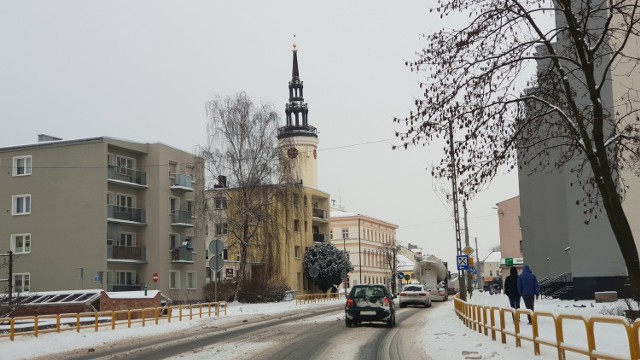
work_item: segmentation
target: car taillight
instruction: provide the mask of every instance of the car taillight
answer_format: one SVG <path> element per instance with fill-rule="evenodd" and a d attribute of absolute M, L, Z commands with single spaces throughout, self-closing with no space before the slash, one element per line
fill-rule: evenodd
<path fill-rule="evenodd" d="M 352 308 L 353 306 L 353 299 L 347 299 L 346 306 L 346 308 Z"/>
<path fill-rule="evenodd" d="M 419 293 L 419 296 L 427 296 L 427 294 L 425 293 Z"/>
<path fill-rule="evenodd" d="M 389 305 L 389 299 L 385 297 L 383 301 L 384 303 L 384 305 Z"/>
<path fill-rule="evenodd" d="M 407 294 L 403 292 L 402 292 L 398 295 L 403 296 L 407 296 Z"/>

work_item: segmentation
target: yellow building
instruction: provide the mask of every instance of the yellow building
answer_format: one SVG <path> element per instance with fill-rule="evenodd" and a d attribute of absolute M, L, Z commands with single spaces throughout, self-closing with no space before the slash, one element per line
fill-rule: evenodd
<path fill-rule="evenodd" d="M 247 272 L 251 277 L 264 276 L 270 279 L 281 279 L 293 290 L 303 292 L 313 291 L 313 280 L 304 272 L 303 265 L 304 256 L 308 248 L 316 244 L 328 241 L 329 227 L 329 194 L 317 189 L 317 148 L 318 142 L 317 129 L 308 123 L 308 108 L 303 96 L 303 84 L 299 77 L 297 50 L 294 44 L 292 78 L 289 84 L 289 101 L 286 106 L 286 124 L 278 129 L 278 146 L 281 152 L 281 167 L 287 175 L 284 184 L 266 185 L 254 189 L 226 188 L 226 181 L 219 181 L 219 187 L 207 191 L 207 203 L 210 209 L 220 212 L 210 220 L 207 232 L 207 246 L 213 240 L 218 239 L 224 241 L 225 249 L 223 253 L 224 265 L 216 278 L 229 280 L 237 278 L 242 256 L 239 244 L 242 238 L 243 227 L 238 221 L 240 212 L 244 210 L 237 199 L 243 196 L 263 198 L 270 214 L 268 221 L 255 225 L 253 241 L 247 251 Z M 212 281 L 214 277 L 211 269 L 207 267 L 207 280 Z M 248 190 L 251 194 L 242 194 Z"/>

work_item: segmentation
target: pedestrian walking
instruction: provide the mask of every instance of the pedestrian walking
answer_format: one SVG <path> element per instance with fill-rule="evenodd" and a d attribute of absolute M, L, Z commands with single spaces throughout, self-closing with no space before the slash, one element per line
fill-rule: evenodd
<path fill-rule="evenodd" d="M 517 289 L 525 303 L 525 307 L 530 310 L 534 312 L 534 297 L 536 298 L 540 295 L 540 290 L 538 282 L 536 276 L 532 272 L 528 265 L 524 265 L 521 275 L 517 278 Z M 531 316 L 528 314 L 529 324 L 531 324 Z"/>
<path fill-rule="evenodd" d="M 518 277 L 517 268 L 512 266 L 510 269 L 510 275 L 505 278 L 504 285 L 504 290 L 509 299 L 509 305 L 515 309 L 519 309 L 521 297 L 519 290 L 518 292 L 518 287 L 517 283 L 518 281 Z"/>

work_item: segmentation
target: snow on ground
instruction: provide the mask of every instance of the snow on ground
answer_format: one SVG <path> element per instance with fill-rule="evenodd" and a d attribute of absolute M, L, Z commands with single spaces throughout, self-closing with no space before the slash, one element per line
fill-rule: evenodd
<path fill-rule="evenodd" d="M 326 302 L 298 305 L 293 302 L 286 302 L 262 304 L 251 304 L 229 303 L 227 316 L 189 320 L 166 322 L 156 325 L 152 322 L 143 328 L 138 324 L 129 329 L 125 325 L 115 329 L 101 328 L 97 333 L 90 329 L 82 329 L 80 333 L 73 331 L 41 334 L 37 337 L 29 336 L 19 336 L 12 342 L 7 338 L 0 339 L 3 359 L 29 359 L 77 349 L 87 349 L 108 344 L 126 339 L 132 341 L 139 339 L 179 333 L 192 327 L 217 326 L 242 318 L 249 318 L 266 314 L 274 314 L 298 311 L 303 308 L 319 308 L 342 304 L 344 299 Z M 432 307 L 417 342 L 432 359 L 498 359 L 533 358 L 533 345 L 528 341 L 522 341 L 522 347 L 517 348 L 513 337 L 507 336 L 507 344 L 501 344 L 499 335 L 497 341 L 492 341 L 490 336 L 486 336 L 466 327 L 455 314 L 452 300 Z M 536 304 L 536 310 L 555 313 L 571 313 L 585 316 L 609 314 L 618 306 L 622 306 L 621 302 L 597 304 L 591 301 L 538 300 Z M 596 327 L 596 339 L 598 347 L 621 354 L 627 348 L 626 335 L 620 333 L 619 329 L 605 325 Z M 499 306 L 508 306 L 508 301 L 506 295 L 489 295 L 485 293 L 474 293 L 471 303 Z M 565 337 L 568 341 L 573 337 L 577 345 L 586 346 L 584 326 L 577 323 L 565 326 Z M 540 359 L 557 359 L 557 353 L 550 347 L 542 345 Z M 549 334 L 548 338 L 554 338 L 555 334 L 545 322 L 541 321 L 541 334 Z M 204 351 L 187 356 L 181 355 L 181 359 L 202 359 L 209 358 Z M 520 323 L 524 333 L 531 333 L 531 327 L 524 316 Z M 336 315 L 325 315 L 319 319 L 300 321 L 336 321 Z M 254 347 L 243 349 L 249 351 L 259 351 L 264 344 L 246 344 L 242 345 Z M 579 358 L 567 352 L 568 359 Z M 507 321 L 507 325 L 513 327 L 512 321 Z"/>

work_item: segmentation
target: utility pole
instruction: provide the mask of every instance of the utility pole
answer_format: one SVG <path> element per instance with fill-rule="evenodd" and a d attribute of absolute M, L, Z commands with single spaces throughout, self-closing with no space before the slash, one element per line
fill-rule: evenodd
<path fill-rule="evenodd" d="M 450 118 L 448 122 L 449 128 L 449 140 L 451 164 L 452 196 L 454 211 L 454 220 L 456 241 L 457 251 L 457 255 L 462 255 L 459 212 L 458 203 L 457 165 L 454 148 L 453 123 Z M 466 284 L 464 276 L 464 271 L 458 270 L 458 282 L 460 290 L 460 299 L 466 302 Z"/>
<path fill-rule="evenodd" d="M 466 204 L 466 200 L 463 200 L 464 221 L 465 237 L 465 247 L 469 247 L 469 235 L 467 217 L 468 214 Z M 467 271 L 467 284 L 468 292 L 471 298 L 473 288 L 472 287 L 472 281 L 471 277 L 472 277 L 471 271 Z M 471 261 L 468 262 L 471 263 Z"/>

